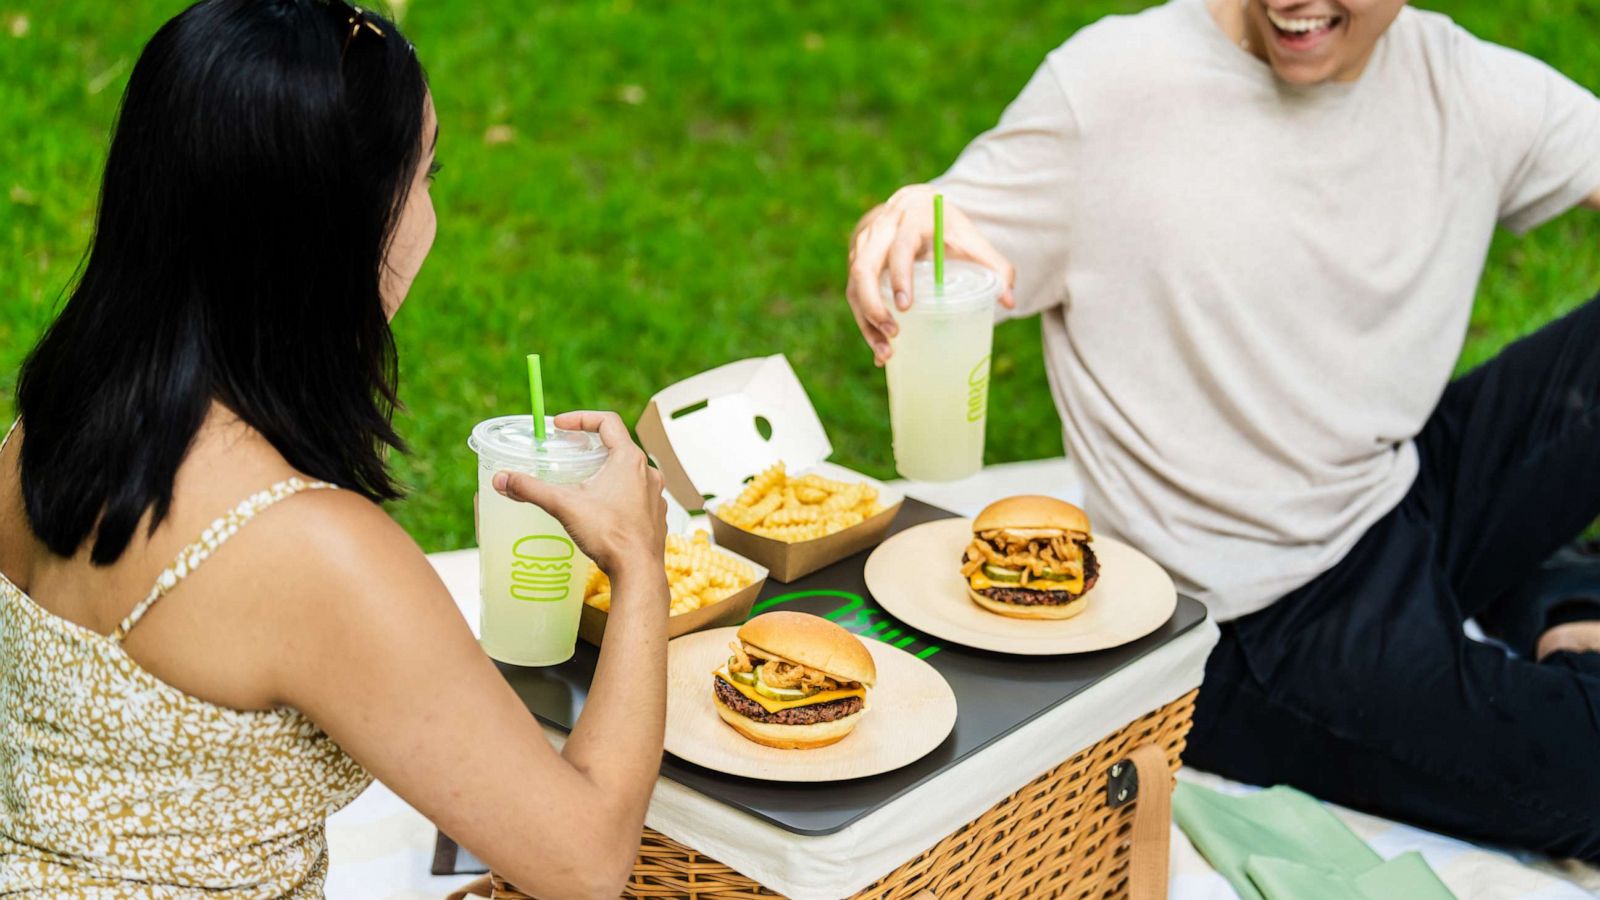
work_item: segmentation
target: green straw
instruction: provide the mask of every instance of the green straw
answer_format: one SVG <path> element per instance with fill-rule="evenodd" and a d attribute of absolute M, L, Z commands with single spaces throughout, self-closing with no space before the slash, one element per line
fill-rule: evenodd
<path fill-rule="evenodd" d="M 934 209 L 933 255 L 934 271 L 935 295 L 942 295 L 944 286 L 944 207 L 942 194 L 935 194 L 933 199 Z"/>
<path fill-rule="evenodd" d="M 539 354 L 528 354 L 527 360 L 533 422 L 534 437 L 537 444 L 542 444 L 546 438 L 545 406 Z"/>

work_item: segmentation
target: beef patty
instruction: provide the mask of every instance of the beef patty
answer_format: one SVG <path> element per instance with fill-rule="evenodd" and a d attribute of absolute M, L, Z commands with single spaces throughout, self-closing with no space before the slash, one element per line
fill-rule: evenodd
<path fill-rule="evenodd" d="M 770 713 L 758 703 L 746 697 L 720 677 L 713 677 L 714 690 L 718 700 L 737 713 L 758 722 L 781 725 L 810 725 L 833 721 L 861 711 L 863 704 L 862 697 L 851 697 L 783 710 L 775 713 Z"/>
<path fill-rule="evenodd" d="M 1077 599 L 1094 587 L 1098 577 L 1098 561 L 1091 548 L 1085 543 L 1083 550 L 1085 576 L 1083 592 L 1078 593 L 1062 590 L 1043 591 L 1024 588 L 998 586 L 977 591 L 982 595 L 994 601 L 1023 606 L 1042 606 L 1065 605 Z"/>

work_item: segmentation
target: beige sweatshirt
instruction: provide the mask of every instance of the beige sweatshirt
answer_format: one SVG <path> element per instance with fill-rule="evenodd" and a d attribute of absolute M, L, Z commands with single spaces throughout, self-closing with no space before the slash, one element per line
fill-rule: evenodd
<path fill-rule="evenodd" d="M 1600 186 L 1600 99 L 1531 57 L 1476 39 L 1442 15 L 1406 9 L 1381 40 L 1364 74 L 1353 83 L 1294 89 L 1224 36 L 1201 0 L 1173 0 L 1137 15 L 1107 18 L 1081 31 L 1051 54 L 994 129 L 976 139 L 937 183 L 1018 268 L 1017 314 L 1041 314 L 1048 372 L 1069 448 L 1087 483 L 1087 507 L 1096 527 L 1149 552 L 1223 621 L 1260 609 L 1334 565 L 1372 523 L 1395 507 L 1418 473 L 1414 439 L 1443 392 L 1462 347 L 1475 291 L 1496 223 L 1524 231 L 1575 205 Z M 991 436 L 1003 440 L 1005 411 L 991 410 Z"/>

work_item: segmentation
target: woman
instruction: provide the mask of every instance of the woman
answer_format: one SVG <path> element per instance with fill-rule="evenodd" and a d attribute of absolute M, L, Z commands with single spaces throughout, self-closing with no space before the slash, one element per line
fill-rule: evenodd
<path fill-rule="evenodd" d="M 496 870 L 543 897 L 616 896 L 630 867 L 663 744 L 666 594 L 662 563 L 665 524 L 659 481 L 615 414 L 573 413 L 557 423 L 600 433 L 611 459 L 588 483 L 562 488 L 502 475 L 496 489 L 549 509 L 615 584 L 607 642 L 583 718 L 558 754 L 479 648 L 423 554 L 377 503 L 400 495 L 385 466 L 397 386 L 389 323 L 430 248 L 436 225 L 429 195 L 437 128 L 422 68 L 394 23 L 334 0 L 205 0 L 175 17 L 152 38 L 132 73 L 106 166 L 96 233 L 77 289 L 24 366 L 18 392 L 20 419 L 0 454 L 0 894 L 318 897 L 327 863 L 323 820 L 378 777 Z"/>

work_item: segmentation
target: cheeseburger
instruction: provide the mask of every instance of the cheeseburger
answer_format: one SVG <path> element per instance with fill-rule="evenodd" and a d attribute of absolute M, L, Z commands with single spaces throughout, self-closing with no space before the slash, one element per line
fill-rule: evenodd
<path fill-rule="evenodd" d="M 972 540 L 964 552 L 961 569 L 972 600 L 989 611 L 1018 618 L 1065 619 L 1081 613 L 1086 604 L 1085 594 L 1095 585 L 1099 565 L 1089 543 L 1092 539 L 1088 517 L 1078 506 L 1046 496 L 1025 495 L 1003 499 L 988 506 L 974 519 Z"/>
<path fill-rule="evenodd" d="M 863 644 L 845 629 L 823 618 L 798 612 L 780 611 L 761 615 L 744 624 L 738 631 L 728 663 L 713 673 L 714 704 L 720 717 L 743 736 L 759 744 L 782 749 L 810 749 L 836 743 L 856 727 L 865 711 L 865 692 L 877 679 L 873 659 Z"/>

